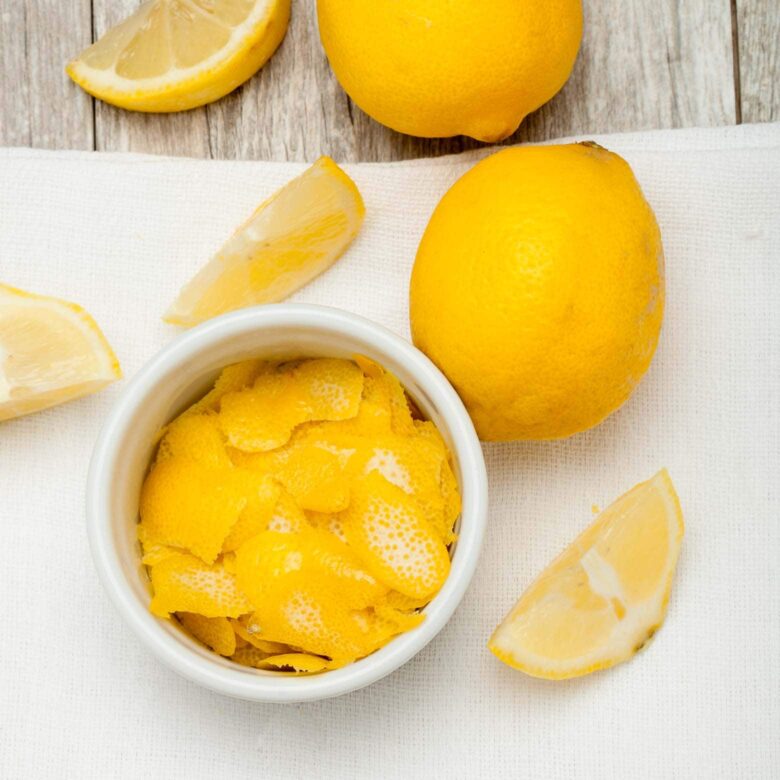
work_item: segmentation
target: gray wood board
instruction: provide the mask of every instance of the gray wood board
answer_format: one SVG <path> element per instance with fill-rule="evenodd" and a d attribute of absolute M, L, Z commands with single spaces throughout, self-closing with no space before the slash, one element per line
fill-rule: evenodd
<path fill-rule="evenodd" d="M 763 122 L 780 120 L 780 34 L 780 0 L 736 0 L 737 35 L 735 36 L 739 54 L 739 68 L 738 73 L 741 96 L 741 119 L 745 122 Z"/>
<path fill-rule="evenodd" d="M 332 75 L 319 42 L 314 0 L 296 0 L 287 37 L 272 60 L 240 89 L 210 106 L 179 114 L 149 115 L 127 112 L 95 101 L 69 82 L 63 71 L 66 60 L 138 7 L 134 0 L 0 0 L 0 144 L 152 153 L 235 159 L 311 160 L 324 153 L 340 160 L 392 160 L 456 152 L 479 145 L 468 138 L 418 139 L 398 134 L 376 123 L 351 103 Z M 777 87 L 780 27 L 780 1 L 768 0 L 585 0 L 585 40 L 572 76 L 560 94 L 525 121 L 518 132 L 507 142 L 652 128 L 734 124 L 740 109 L 745 122 L 780 118 L 780 91 Z"/>
<path fill-rule="evenodd" d="M 71 82 L 64 72 L 65 64 L 72 56 L 90 43 L 92 38 L 91 0 L 0 0 L 0 145 L 74 149 L 94 149 L 92 98 Z"/>

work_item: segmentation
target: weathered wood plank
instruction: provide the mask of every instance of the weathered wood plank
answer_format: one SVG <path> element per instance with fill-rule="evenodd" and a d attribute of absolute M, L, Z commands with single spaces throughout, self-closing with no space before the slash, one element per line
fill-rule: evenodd
<path fill-rule="evenodd" d="M 560 94 L 528 119 L 511 141 L 543 139 L 563 135 L 650 128 L 733 123 L 736 117 L 731 40 L 731 0 L 586 0 L 586 38 L 572 78 Z M 478 145 L 469 139 L 424 140 L 403 136 L 382 127 L 352 105 L 334 79 L 319 44 L 314 0 L 295 2 L 292 23 L 283 46 L 263 70 L 235 93 L 206 108 L 175 115 L 145 115 L 119 110 L 96 101 L 94 144 L 100 150 L 126 150 L 205 157 L 311 160 L 324 152 L 342 160 L 389 160 L 460 151 Z M 88 149 L 93 144 L 91 99 L 68 82 L 61 69 L 66 59 L 89 41 L 89 0 L 28 0 L 8 3 L 0 11 L 0 142 Z M 777 117 L 777 25 L 776 0 L 741 0 L 742 68 L 747 74 L 745 102 L 754 101 L 744 112 L 749 120 Z M 93 0 L 95 33 L 99 35 L 136 8 L 138 0 Z"/>
<path fill-rule="evenodd" d="M 128 151 L 196 157 L 210 157 L 207 114 L 205 108 L 174 114 L 146 114 L 121 110 L 100 101 L 95 101 L 95 144 L 97 149 L 103 151 Z M 109 28 L 124 19 L 139 6 L 138 0 L 92 0 L 95 35 L 99 38 Z"/>
<path fill-rule="evenodd" d="M 295 160 L 310 160 L 327 153 L 340 160 L 358 159 L 359 139 L 351 121 L 347 97 L 334 78 L 319 42 L 314 0 L 293 3 L 291 23 L 285 40 L 263 69 L 234 93 L 208 107 L 212 149 L 217 157 Z"/>
<path fill-rule="evenodd" d="M 662 127 L 722 124 L 735 122 L 730 0 L 634 0 L 586 0 L 586 32 L 582 51 L 570 82 L 553 101 L 530 117 L 511 141 L 522 139 L 538 140 L 564 135 Z M 167 117 L 135 115 L 99 105 L 97 113 L 97 148 L 236 158 L 311 160 L 324 152 L 342 160 L 391 160 L 460 151 L 478 145 L 469 139 L 422 140 L 400 135 L 377 124 L 351 104 L 334 79 L 318 41 L 315 2 L 294 3 L 292 23 L 284 44 L 264 69 L 235 93 L 205 109 Z M 94 0 L 98 33 L 130 10 L 134 0 Z"/>
<path fill-rule="evenodd" d="M 586 28 L 583 48 L 571 79 L 559 96 L 529 118 L 510 142 L 545 139 L 564 135 L 650 128 L 733 123 L 735 119 L 730 0 L 695 0 L 680 4 L 677 0 L 639 0 L 628 4 L 620 0 L 586 0 Z M 466 138 L 425 140 L 402 136 L 377 124 L 351 103 L 335 81 L 319 44 L 314 3 L 297 4 L 287 41 L 265 69 L 234 95 L 210 107 L 211 147 L 216 156 L 236 158 L 251 157 L 304 160 L 326 152 L 344 160 L 391 160 L 456 152 L 480 145 Z"/>
<path fill-rule="evenodd" d="M 565 135 L 665 127 L 729 124 L 735 121 L 730 1 L 722 0 L 633 0 L 585 0 L 586 22 L 583 47 L 570 82 L 556 98 L 529 118 L 510 141 L 541 140 Z M 233 96 L 209 107 L 212 148 L 216 155 L 234 158 L 251 157 L 304 160 L 326 152 L 344 160 L 391 160 L 455 152 L 480 145 L 466 138 L 425 140 L 403 136 L 379 125 L 350 103 L 334 79 L 318 41 L 315 3 L 298 3 L 287 41 L 266 68 Z"/>
<path fill-rule="evenodd" d="M 585 31 L 582 49 L 569 82 L 552 101 L 527 118 L 519 130 L 507 143 L 582 134 L 672 127 L 732 124 L 735 119 L 730 0 L 585 0 Z M 459 151 L 479 145 L 467 139 L 424 141 L 402 137 L 383 129 L 355 109 L 356 159 L 394 159 Z"/>
<path fill-rule="evenodd" d="M 737 20 L 738 27 L 739 71 L 741 86 L 741 104 L 742 122 L 780 121 L 780 41 L 780 2 L 776 0 L 736 0 Z"/>
<path fill-rule="evenodd" d="M 50 148 L 93 149 L 93 101 L 67 78 L 64 67 L 68 59 L 91 42 L 90 0 L 0 0 L 0 145 L 17 145 Z"/>
<path fill-rule="evenodd" d="M 585 132 L 612 132 L 659 128 L 734 124 L 735 116 L 730 0 L 643 0 L 627 3 L 622 0 L 586 0 L 586 30 L 581 55 L 570 82 L 556 98 L 531 118 L 522 137 L 536 140 Z"/>

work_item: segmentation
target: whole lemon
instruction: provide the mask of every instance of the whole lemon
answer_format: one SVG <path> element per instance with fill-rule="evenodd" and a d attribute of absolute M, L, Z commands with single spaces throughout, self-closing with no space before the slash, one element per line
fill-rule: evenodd
<path fill-rule="evenodd" d="M 461 395 L 483 440 L 562 438 L 594 426 L 627 400 L 650 365 L 661 329 L 664 300 L 664 262 L 658 224 L 628 164 L 621 157 L 591 143 L 539 147 L 512 148 L 493 155 L 474 166 L 447 193 L 437 207 L 421 240 L 412 275 L 410 293 L 411 325 L 414 341 L 445 373 Z"/>
<path fill-rule="evenodd" d="M 336 77 L 353 101 L 374 119 L 398 131 L 422 137 L 445 137 L 462 134 L 484 141 L 496 141 L 511 135 L 527 115 L 549 100 L 562 87 L 571 72 L 582 37 L 582 0 L 457 0 L 317 0 L 320 37 Z"/>

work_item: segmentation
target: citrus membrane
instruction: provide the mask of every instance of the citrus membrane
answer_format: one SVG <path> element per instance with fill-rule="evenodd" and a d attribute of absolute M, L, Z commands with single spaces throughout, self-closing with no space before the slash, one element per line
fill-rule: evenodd
<path fill-rule="evenodd" d="M 261 670 L 300 674 L 322 673 L 370 654 L 424 619 L 422 610 L 441 588 L 450 570 L 449 546 L 455 539 L 461 500 L 449 451 L 434 424 L 422 419 L 396 378 L 368 358 L 348 359 L 318 358 L 271 362 L 254 360 L 226 367 L 207 394 L 164 428 L 151 468 L 142 486 L 138 532 L 153 590 L 150 611 L 163 618 L 174 617 L 197 641 L 237 663 Z"/>
<path fill-rule="evenodd" d="M 120 365 L 110 346 L 92 317 L 78 305 L 57 299 L 31 294 L 0 283 L 0 421 L 36 412 L 95 392 L 121 377 Z"/>
<path fill-rule="evenodd" d="M 530 586 L 491 637 L 489 648 L 502 661 L 533 676 L 551 679 L 562 679 L 584 675 L 626 661 L 648 644 L 663 623 L 684 531 L 684 523 L 679 501 L 671 480 L 665 468 L 651 479 L 636 486 L 609 506 Z"/>
<path fill-rule="evenodd" d="M 125 109 L 149 112 L 169 112 L 186 110 L 214 101 L 228 93 L 252 76 L 272 55 L 284 37 L 290 16 L 290 0 L 147 0 L 130 16 L 108 31 L 67 65 L 66 72 L 84 90 L 102 100 Z"/>
<path fill-rule="evenodd" d="M 366 207 L 355 184 L 332 159 L 323 156 L 307 170 L 261 204 L 244 224 L 240 226 L 211 259 L 184 287 L 165 315 L 165 321 L 188 327 L 233 309 L 281 301 L 326 270 L 341 256 L 356 237 L 362 225 Z"/>

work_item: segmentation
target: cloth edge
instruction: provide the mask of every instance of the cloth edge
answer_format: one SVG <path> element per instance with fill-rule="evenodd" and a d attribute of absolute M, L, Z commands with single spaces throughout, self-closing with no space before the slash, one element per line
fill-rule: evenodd
<path fill-rule="evenodd" d="M 685 151 L 713 151 L 780 148 L 780 122 L 710 127 L 678 128 L 603 134 L 586 133 L 538 142 L 515 144 L 503 146 L 489 146 L 456 154 L 387 162 L 344 162 L 345 167 L 364 166 L 382 168 L 443 166 L 480 159 L 498 151 L 525 146 L 551 145 L 586 140 L 594 140 L 607 146 L 616 141 L 622 150 L 633 150 L 662 153 Z M 124 152 L 108 152 L 77 150 L 55 150 L 26 147 L 0 147 L 0 160 L 45 160 L 55 162 L 89 162 L 184 165 L 194 163 L 201 165 L 218 164 L 231 166 L 240 165 L 268 165 L 300 168 L 306 166 L 306 162 L 269 160 L 237 160 L 182 157 Z M 661 145 L 656 142 L 661 139 L 665 140 Z"/>

